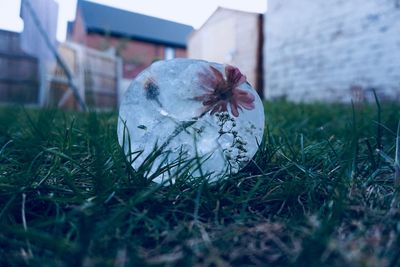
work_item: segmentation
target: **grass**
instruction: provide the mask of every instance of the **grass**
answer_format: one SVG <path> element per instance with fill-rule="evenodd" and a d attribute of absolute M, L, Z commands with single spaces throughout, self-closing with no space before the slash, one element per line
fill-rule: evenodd
<path fill-rule="evenodd" d="M 126 160 L 117 142 L 116 131 L 117 113 L 79 113 L 50 110 L 27 110 L 20 108 L 1 108 L 0 116 L 0 266 L 267 266 L 400 266 L 400 215 L 398 195 L 399 175 L 399 156 L 395 155 L 400 106 L 395 104 L 373 105 L 360 104 L 354 105 L 296 104 L 277 102 L 266 103 L 267 131 L 253 162 L 239 173 L 211 185 L 201 178 L 194 179 L 184 172 L 173 186 L 159 187 L 146 177 L 144 168 L 134 171 Z"/>

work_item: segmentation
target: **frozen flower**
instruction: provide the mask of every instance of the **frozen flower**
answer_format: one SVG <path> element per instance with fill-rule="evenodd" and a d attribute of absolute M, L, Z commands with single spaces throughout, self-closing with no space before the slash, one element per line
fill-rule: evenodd
<path fill-rule="evenodd" d="M 238 68 L 226 64 L 225 71 L 225 78 L 222 73 L 212 66 L 210 66 L 210 71 L 203 72 L 199 74 L 200 81 L 206 93 L 193 99 L 201 101 L 204 107 L 204 112 L 211 111 L 212 114 L 228 111 L 227 107 L 230 106 L 230 109 L 233 116 L 238 117 L 239 115 L 239 110 L 245 109 L 249 110 L 254 109 L 254 102 L 255 98 L 254 95 L 239 88 L 240 85 L 246 82 L 246 77 L 240 72 Z"/>
<path fill-rule="evenodd" d="M 159 96 L 160 94 L 158 85 L 155 83 L 154 79 L 150 78 L 149 78 L 145 81 L 144 88 L 146 96 L 146 99 L 155 101 L 161 108 L 162 106 L 162 105 L 159 99 Z"/>

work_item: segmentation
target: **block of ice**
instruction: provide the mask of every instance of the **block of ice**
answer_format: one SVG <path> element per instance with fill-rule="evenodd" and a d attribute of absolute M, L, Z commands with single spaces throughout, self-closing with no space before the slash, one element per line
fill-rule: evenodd
<path fill-rule="evenodd" d="M 148 175 L 159 173 L 153 180 L 159 183 L 169 179 L 174 182 L 178 172 L 184 170 L 194 177 L 207 174 L 211 182 L 221 178 L 227 173 L 236 173 L 248 163 L 256 152 L 263 136 L 264 126 L 264 110 L 262 102 L 256 92 L 246 80 L 246 78 L 236 67 L 198 60 L 180 59 L 156 62 L 137 76 L 124 95 L 119 111 L 118 134 L 119 141 L 129 159 L 135 159 L 132 163 L 132 168 L 137 169 L 145 162 L 153 162 L 148 167 Z M 155 159 L 147 160 L 157 147 L 159 153 Z M 160 169 L 168 165 L 169 172 L 160 173 Z"/>

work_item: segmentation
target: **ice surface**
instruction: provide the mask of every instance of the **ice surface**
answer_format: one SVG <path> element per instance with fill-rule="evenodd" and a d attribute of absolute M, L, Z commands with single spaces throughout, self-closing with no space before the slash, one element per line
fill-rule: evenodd
<path fill-rule="evenodd" d="M 156 157 L 152 165 L 147 167 L 147 176 L 155 175 L 154 182 L 161 183 L 167 179 L 174 182 L 179 173 L 187 170 L 194 178 L 200 175 L 209 175 L 210 182 L 221 178 L 227 172 L 236 173 L 248 163 L 256 152 L 263 136 L 264 126 L 264 112 L 263 105 L 257 94 L 237 68 L 228 65 L 224 65 L 197 60 L 181 59 L 173 60 L 155 62 L 134 80 L 124 95 L 119 111 L 118 136 L 119 141 L 129 159 L 135 159 L 132 163 L 132 167 L 137 170 L 157 147 L 162 153 Z M 178 163 L 180 164 L 163 173 L 158 174 L 161 168 L 169 164 Z"/>

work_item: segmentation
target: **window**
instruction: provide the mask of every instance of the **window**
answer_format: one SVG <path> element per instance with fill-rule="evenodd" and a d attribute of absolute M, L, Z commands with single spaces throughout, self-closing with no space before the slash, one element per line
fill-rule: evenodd
<path fill-rule="evenodd" d="M 165 55 L 165 60 L 167 60 L 175 58 L 175 52 L 174 48 L 170 47 L 165 47 L 164 53 Z"/>

